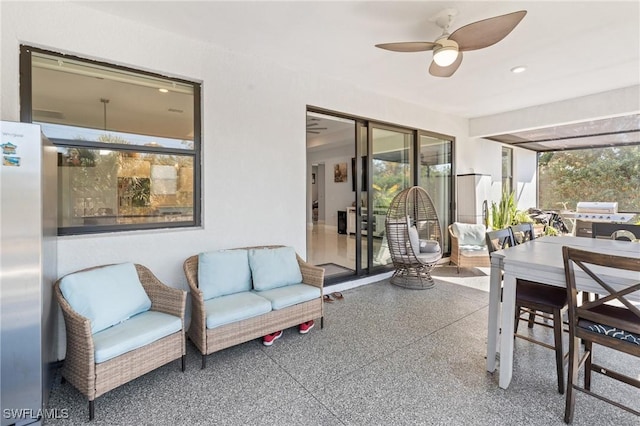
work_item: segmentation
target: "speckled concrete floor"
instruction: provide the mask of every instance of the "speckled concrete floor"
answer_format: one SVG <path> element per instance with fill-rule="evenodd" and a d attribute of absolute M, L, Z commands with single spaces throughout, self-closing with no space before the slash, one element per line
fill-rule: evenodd
<path fill-rule="evenodd" d="M 563 425 L 564 397 L 557 393 L 553 351 L 520 339 L 516 340 L 513 381 L 507 391 L 497 386 L 498 376 L 485 372 L 486 321 L 488 310 L 488 275 L 477 273 L 460 277 L 443 270 L 436 275 L 436 288 L 423 291 L 398 288 L 384 281 L 344 291 L 344 299 L 325 304 L 325 327 L 321 330 L 318 324 L 308 335 L 300 335 L 294 327 L 285 331 L 284 336 L 271 347 L 264 347 L 258 339 L 209 356 L 206 370 L 200 370 L 200 357 L 191 342 L 187 343 L 187 371 L 182 373 L 176 361 L 97 398 L 95 425 L 498 425 Z M 585 395 L 578 394 L 574 425 L 639 425 L 637 417 Z M 61 384 L 58 376 L 50 398 L 49 409 L 67 410 L 68 418 L 46 421 L 52 425 L 76 425 L 88 421 L 87 401 L 69 383 Z M 622 400 L 639 408 L 640 392 L 602 377 L 594 377 L 593 389 L 606 389 L 619 395 Z M 622 361 L 628 373 L 640 375 L 640 362 L 635 358 L 622 356 L 602 349 L 595 355 L 606 362 Z M 537 326 L 535 336 L 552 341 L 551 331 Z M 457 285 L 466 277 L 470 279 L 472 285 Z"/>

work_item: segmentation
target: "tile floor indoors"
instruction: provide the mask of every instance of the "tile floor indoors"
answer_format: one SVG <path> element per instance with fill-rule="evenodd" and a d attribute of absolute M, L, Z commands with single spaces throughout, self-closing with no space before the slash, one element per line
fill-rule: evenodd
<path fill-rule="evenodd" d="M 488 307 L 488 269 L 463 270 L 459 276 L 453 267 L 438 267 L 434 274 L 437 285 L 431 290 L 407 290 L 390 285 L 386 280 L 343 291 L 344 299 L 325 304 L 325 327 L 321 330 L 319 324 L 306 335 L 300 335 L 295 328 L 288 329 L 272 347 L 266 347 L 256 340 L 209 355 L 206 369 L 200 370 L 200 357 L 191 343 L 187 343 L 187 369 L 183 374 L 176 361 L 97 398 L 94 425 L 444 425 L 563 425 L 564 397 L 557 393 L 553 351 L 516 338 L 513 380 L 508 390 L 499 389 L 496 376 L 485 372 L 486 323 Z M 582 394 L 578 394 L 574 425 L 639 425 L 637 417 Z M 49 409 L 67 409 L 68 419 L 47 420 L 50 425 L 76 425 L 88 421 L 87 401 L 69 383 L 61 384 L 58 374 L 50 398 Z M 636 389 L 594 376 L 594 389 L 606 389 L 617 394 L 627 403 L 640 409 L 640 395 Z M 606 362 L 623 361 L 627 373 L 640 374 L 639 359 L 610 353 L 603 349 L 595 354 Z M 551 340 L 551 331 L 537 326 L 535 335 Z"/>

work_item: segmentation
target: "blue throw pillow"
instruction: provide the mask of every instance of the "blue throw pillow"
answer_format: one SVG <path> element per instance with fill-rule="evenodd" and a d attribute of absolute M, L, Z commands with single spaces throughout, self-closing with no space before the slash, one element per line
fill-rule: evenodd
<path fill-rule="evenodd" d="M 293 284 L 298 284 L 302 282 L 302 276 L 299 265 L 297 261 L 295 250 L 291 247 L 281 247 L 270 249 L 251 249 L 249 252 L 249 262 L 253 278 L 253 288 L 258 291 L 262 291 Z"/>
<path fill-rule="evenodd" d="M 75 273 L 65 276 L 60 283 L 60 289 L 65 299 L 76 312 L 90 320 L 92 333 L 96 333 L 121 322 L 136 314 L 147 311 L 151 308 L 151 302 L 140 281 L 134 263 L 123 263 L 125 264 L 112 265 Z"/>
<path fill-rule="evenodd" d="M 198 271 L 198 285 L 203 294 L 204 300 L 222 296 L 251 290 L 251 272 L 249 268 L 248 255 L 247 250 L 239 249 L 235 250 L 224 250 L 199 254 Z"/>

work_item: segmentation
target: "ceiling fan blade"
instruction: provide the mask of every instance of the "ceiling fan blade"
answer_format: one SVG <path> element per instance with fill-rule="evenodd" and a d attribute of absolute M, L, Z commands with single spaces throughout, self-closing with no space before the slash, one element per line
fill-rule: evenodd
<path fill-rule="evenodd" d="M 390 43 L 376 44 L 375 46 L 382 49 L 398 52 L 416 52 L 433 50 L 434 46 L 435 47 L 439 45 L 437 43 L 429 42 L 398 42 L 394 43 Z"/>
<path fill-rule="evenodd" d="M 463 58 L 463 53 L 458 51 L 458 56 L 455 62 L 450 65 L 446 67 L 442 67 L 438 65 L 432 60 L 431 64 L 429 68 L 429 73 L 434 76 L 439 77 L 449 77 L 454 74 L 459 67 L 461 63 Z"/>
<path fill-rule="evenodd" d="M 512 31 L 526 15 L 527 11 L 523 10 L 475 22 L 462 27 L 452 33 L 449 39 L 458 43 L 460 51 L 469 51 L 488 47 L 500 41 Z"/>

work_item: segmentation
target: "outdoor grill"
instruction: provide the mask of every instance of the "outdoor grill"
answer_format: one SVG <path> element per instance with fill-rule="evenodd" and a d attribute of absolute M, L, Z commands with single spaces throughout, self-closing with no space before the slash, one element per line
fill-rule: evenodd
<path fill-rule="evenodd" d="M 574 230 L 575 236 L 592 237 L 592 222 L 626 223 L 635 216 L 631 213 L 618 213 L 618 202 L 578 202 L 576 208 L 576 212 L 562 212 L 563 219 L 575 219 Z"/>

